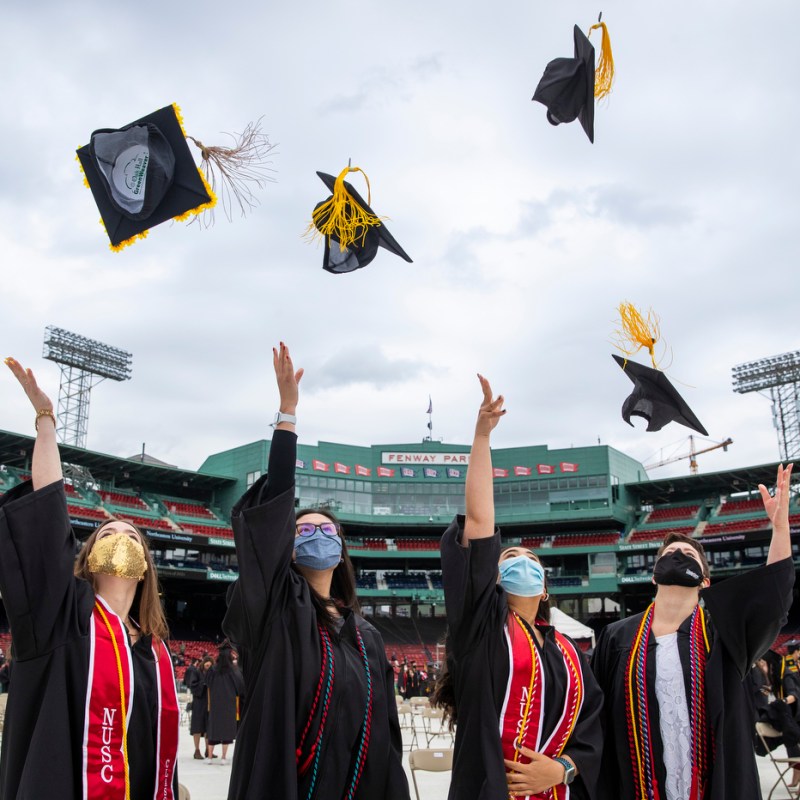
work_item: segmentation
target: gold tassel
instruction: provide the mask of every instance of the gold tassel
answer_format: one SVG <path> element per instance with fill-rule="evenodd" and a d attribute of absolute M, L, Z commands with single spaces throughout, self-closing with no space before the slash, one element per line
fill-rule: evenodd
<path fill-rule="evenodd" d="M 653 367 L 658 368 L 654 348 L 660 337 L 659 317 L 650 309 L 645 318 L 633 304 L 628 302 L 622 302 L 619 307 L 619 311 L 622 329 L 615 331 L 615 344 L 628 358 L 643 348 L 647 349 L 650 355 Z"/>
<path fill-rule="evenodd" d="M 589 35 L 591 36 L 592 31 L 598 29 L 602 29 L 601 55 L 595 71 L 595 83 L 594 94 L 596 99 L 601 99 L 610 94 L 614 77 L 614 66 L 613 55 L 609 36 L 606 24 L 603 22 L 599 22 L 590 28 Z"/>
<path fill-rule="evenodd" d="M 381 224 L 381 218 L 366 211 L 350 196 L 344 184 L 345 177 L 351 172 L 360 172 L 366 181 L 368 194 L 367 205 L 371 204 L 371 196 L 369 180 L 365 172 L 360 167 L 345 167 L 335 180 L 332 197 L 313 211 L 312 220 L 307 229 L 306 236 L 312 240 L 324 236 L 333 236 L 344 249 L 358 240 L 363 245 L 368 229 Z"/>

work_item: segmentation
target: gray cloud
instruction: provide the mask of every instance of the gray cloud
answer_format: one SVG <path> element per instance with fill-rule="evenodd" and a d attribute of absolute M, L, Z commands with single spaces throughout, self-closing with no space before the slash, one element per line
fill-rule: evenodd
<path fill-rule="evenodd" d="M 389 358 L 376 345 L 353 345 L 338 352 L 325 360 L 309 373 L 308 388 L 313 391 L 334 388 L 342 388 L 353 385 L 364 384 L 377 388 L 382 388 L 406 382 L 419 377 L 430 371 L 430 366 L 422 362 L 401 358 Z"/>

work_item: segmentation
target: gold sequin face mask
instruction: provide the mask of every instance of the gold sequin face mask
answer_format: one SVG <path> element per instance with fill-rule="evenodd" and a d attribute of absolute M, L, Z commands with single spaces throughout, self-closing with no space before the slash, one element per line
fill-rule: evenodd
<path fill-rule="evenodd" d="M 99 573 L 138 580 L 142 580 L 147 569 L 147 564 L 143 546 L 126 533 L 115 533 L 96 540 L 88 557 L 88 567 L 90 572 Z"/>

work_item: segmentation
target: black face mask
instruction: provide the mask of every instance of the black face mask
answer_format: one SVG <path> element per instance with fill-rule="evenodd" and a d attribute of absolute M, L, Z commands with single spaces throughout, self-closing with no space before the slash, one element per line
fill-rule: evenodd
<path fill-rule="evenodd" d="M 702 568 L 696 560 L 678 549 L 660 557 L 656 562 L 654 568 L 654 579 L 657 584 L 667 586 L 674 585 L 690 587 L 697 587 L 703 582 L 703 575 Z"/>

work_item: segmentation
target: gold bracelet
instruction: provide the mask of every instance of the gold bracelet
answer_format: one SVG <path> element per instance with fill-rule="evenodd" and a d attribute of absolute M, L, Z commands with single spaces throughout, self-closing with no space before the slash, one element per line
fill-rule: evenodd
<path fill-rule="evenodd" d="M 53 421 L 54 427 L 56 426 L 56 419 L 54 414 L 51 409 L 39 409 L 36 414 L 35 425 L 35 429 L 38 433 L 38 423 L 40 418 L 44 416 L 50 417 Z"/>

